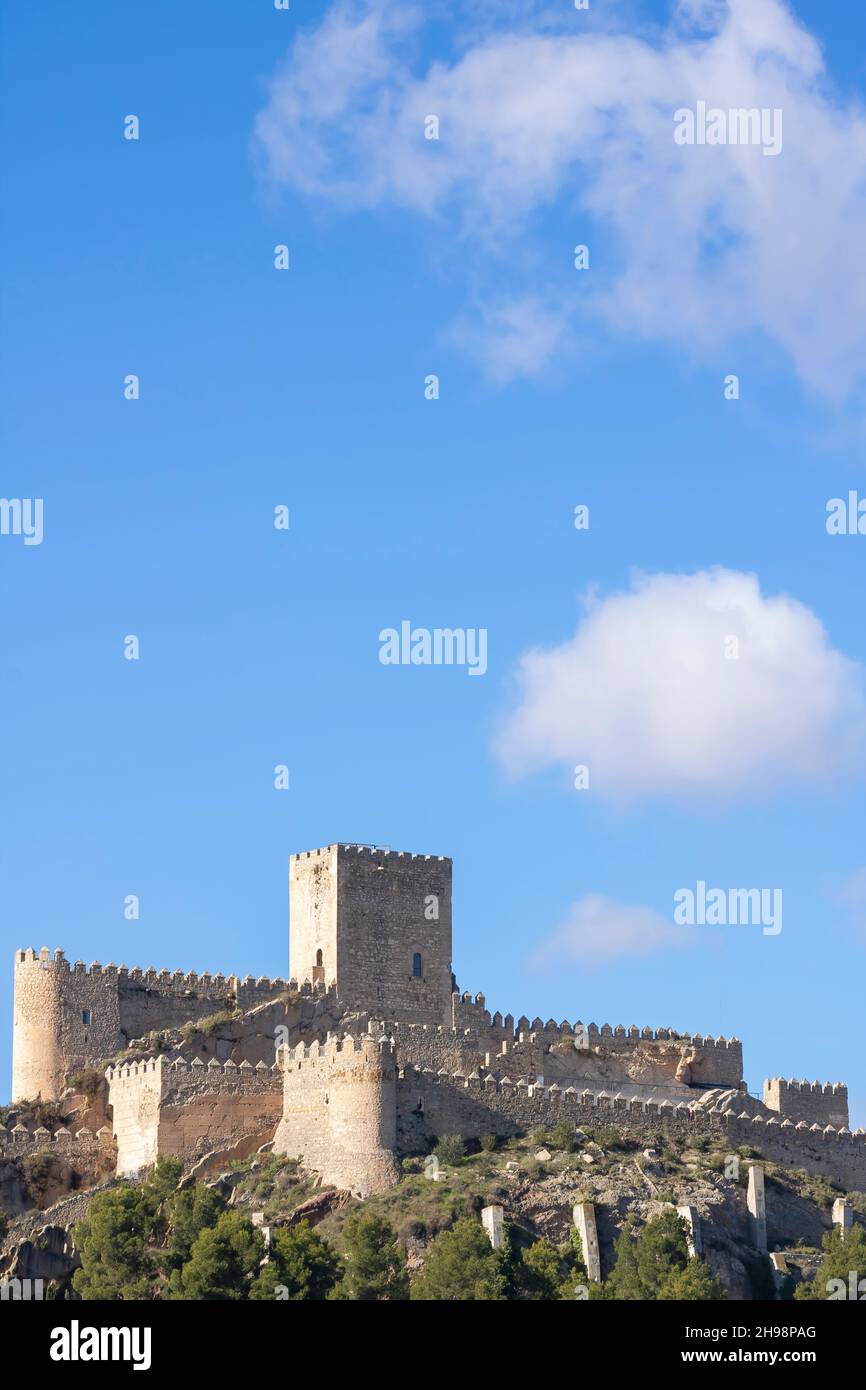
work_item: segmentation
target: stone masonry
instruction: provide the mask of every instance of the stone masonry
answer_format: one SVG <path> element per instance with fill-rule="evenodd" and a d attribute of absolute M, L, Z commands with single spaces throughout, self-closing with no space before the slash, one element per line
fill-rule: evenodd
<path fill-rule="evenodd" d="M 764 1081 L 764 1102 L 767 1107 L 783 1117 L 842 1128 L 848 1126 L 848 1088 L 841 1083 L 833 1084 L 772 1078 Z"/>
<path fill-rule="evenodd" d="M 352 1006 L 380 1017 L 398 1017 L 410 1023 L 449 1024 L 452 991 L 451 860 L 441 857 L 407 854 L 364 846 L 336 844 L 290 858 L 290 965 L 296 978 L 335 983 L 339 995 L 351 1000 Z"/>
<path fill-rule="evenodd" d="M 296 1157 L 328 1183 L 365 1196 L 397 1181 L 401 1157 L 424 1152 L 443 1134 L 509 1136 L 560 1120 L 607 1125 L 644 1138 L 673 1126 L 716 1135 L 733 1147 L 747 1143 L 762 1157 L 827 1177 L 848 1189 L 866 1190 L 866 1135 L 849 1133 L 846 1087 L 768 1079 L 762 1103 L 746 1093 L 740 1040 L 645 1027 L 534 1019 L 487 1011 L 484 996 L 457 992 L 451 969 L 451 860 L 360 845 L 334 844 L 290 858 L 290 959 L 297 981 L 68 964 L 62 952 L 19 950 L 15 957 L 13 1092 L 16 1100 L 59 1098 L 69 1074 L 84 1066 L 105 1065 L 118 1175 L 144 1170 L 162 1153 L 180 1157 L 188 1174 L 273 1141 L 274 1151 Z M 173 1050 L 127 1063 L 121 1056 L 130 1039 L 211 1019 L 227 1032 L 193 1032 L 194 1055 Z"/>
<path fill-rule="evenodd" d="M 113 1057 L 131 1041 L 153 1030 L 179 1026 L 236 1007 L 246 1011 L 286 991 L 286 980 L 174 972 L 93 963 L 88 969 L 81 960 L 70 966 L 63 951 L 44 948 L 38 954 L 32 949 L 16 951 L 14 969 L 12 1101 L 58 1098 L 66 1075 Z"/>

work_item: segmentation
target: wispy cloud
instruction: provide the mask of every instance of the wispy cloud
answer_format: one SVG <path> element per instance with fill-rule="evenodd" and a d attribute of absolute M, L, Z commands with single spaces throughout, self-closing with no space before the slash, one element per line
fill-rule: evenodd
<path fill-rule="evenodd" d="M 488 278 L 491 294 L 462 338 L 499 380 L 542 370 L 562 329 L 581 334 L 587 321 L 604 324 L 612 332 L 671 344 L 703 358 L 747 333 L 760 333 L 784 351 L 804 384 L 840 399 L 866 379 L 866 286 L 862 250 L 866 237 L 866 115 L 859 104 L 832 93 L 817 44 L 782 0 L 680 0 L 668 26 L 652 35 L 604 32 L 584 15 L 537 6 L 519 19 L 511 6 L 491 5 L 478 32 L 478 7 L 455 6 L 453 18 L 470 15 L 461 46 L 432 60 L 419 60 L 425 23 L 438 12 L 403 0 L 337 3 L 318 26 L 297 38 L 256 122 L 255 142 L 268 178 L 344 208 L 399 207 L 444 224 L 460 245 L 460 265 L 470 279 Z M 720 107 L 780 109 L 784 119 L 784 147 L 774 159 L 754 145 L 682 146 L 673 143 L 673 113 L 700 101 Z M 537 213 L 556 204 L 565 207 L 577 242 L 594 225 L 593 267 L 572 297 L 563 288 L 571 246 L 542 232 Z M 530 298 L 562 306 L 562 324 L 539 317 L 521 350 L 512 324 Z M 424 120 L 431 112 L 440 118 L 440 140 L 424 140 Z"/>
<path fill-rule="evenodd" d="M 691 942 L 694 935 L 674 926 L 649 908 L 621 904 L 602 895 L 587 895 L 573 904 L 566 918 L 539 945 L 530 957 L 529 966 L 540 971 L 574 963 L 586 967 L 602 966 L 618 959 L 639 958 L 667 949 L 681 948 Z"/>

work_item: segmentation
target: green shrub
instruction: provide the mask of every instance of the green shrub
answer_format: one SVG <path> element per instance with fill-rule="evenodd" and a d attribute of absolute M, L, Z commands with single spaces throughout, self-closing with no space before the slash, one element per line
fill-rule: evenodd
<path fill-rule="evenodd" d="M 57 1170 L 57 1162 L 52 1154 L 45 1152 L 38 1152 L 25 1155 L 21 1161 L 21 1173 L 28 1196 L 37 1204 L 42 1200 L 46 1193 L 52 1174 Z"/>
<path fill-rule="evenodd" d="M 543 1163 L 534 1159 L 530 1159 L 520 1164 L 522 1176 L 531 1181 L 536 1181 L 546 1176 L 547 1169 Z"/>
<path fill-rule="evenodd" d="M 575 1148 L 575 1133 L 574 1126 L 563 1120 L 551 1129 L 548 1136 L 549 1143 L 555 1148 L 567 1152 L 573 1152 Z"/>
<path fill-rule="evenodd" d="M 95 1097 L 104 1078 L 102 1073 L 94 1068 L 86 1068 L 66 1076 L 66 1084 L 71 1087 L 81 1092 L 91 1100 Z"/>
<path fill-rule="evenodd" d="M 190 1022 L 184 1025 L 182 1032 L 185 1041 L 189 1041 L 197 1032 L 207 1036 L 211 1036 L 225 1026 L 240 1017 L 240 1011 L 236 1009 L 224 1009 L 202 1019 Z"/>
<path fill-rule="evenodd" d="M 446 1135 L 440 1137 L 434 1150 L 435 1155 L 441 1164 L 456 1166 L 463 1160 L 466 1151 L 463 1139 L 458 1135 Z"/>
<path fill-rule="evenodd" d="M 414 1275 L 411 1284 L 411 1299 L 425 1301 L 500 1301 L 505 1299 L 505 1280 L 497 1253 L 491 1249 L 487 1236 L 479 1224 L 463 1218 L 451 1230 L 443 1232 L 431 1243 L 423 1268 Z"/>
<path fill-rule="evenodd" d="M 797 1286 L 794 1296 L 797 1300 L 827 1300 L 832 1296 L 838 1298 L 841 1290 L 847 1297 L 851 1270 L 861 1273 L 866 1267 L 866 1230 L 858 1224 L 846 1230 L 835 1225 L 823 1237 L 822 1242 L 824 1253 L 821 1263 L 812 1280 L 805 1280 Z M 760 1293 L 755 1293 L 754 1297 L 761 1297 Z M 833 1285 L 833 1280 L 842 1282 Z M 755 1288 L 754 1275 L 752 1281 Z"/>
<path fill-rule="evenodd" d="M 399 1238 L 404 1245 L 411 1239 L 416 1240 L 423 1238 L 427 1233 L 427 1228 L 423 1220 L 417 1219 L 410 1219 L 403 1223 L 400 1228 L 398 1234 Z"/>
<path fill-rule="evenodd" d="M 629 1142 L 623 1138 L 619 1131 L 612 1127 L 599 1127 L 587 1132 L 588 1136 L 601 1148 L 605 1151 L 626 1151 L 630 1146 Z"/>
<path fill-rule="evenodd" d="M 213 1226 L 203 1228 L 192 1244 L 187 1262 L 172 1272 L 169 1285 L 169 1297 L 173 1299 L 209 1301 L 236 1301 L 247 1297 L 264 1255 L 264 1242 L 261 1234 L 240 1211 L 224 1211 Z M 277 1240 L 284 1232 L 274 1232 L 272 1239 L 272 1264 L 265 1267 L 276 1275 L 283 1272 L 276 1263 L 282 1250 Z"/>
<path fill-rule="evenodd" d="M 665 1211 L 639 1228 L 633 1215 L 626 1219 L 616 1243 L 616 1264 L 608 1282 L 613 1297 L 619 1300 L 646 1300 L 713 1301 L 724 1299 L 724 1289 L 712 1276 L 703 1261 L 689 1255 L 686 1224 L 675 1211 Z"/>
<path fill-rule="evenodd" d="M 552 1301 L 560 1298 L 562 1287 L 568 1272 L 563 1254 L 548 1239 L 540 1238 L 528 1247 L 523 1249 L 518 1260 L 514 1262 L 513 1281 L 518 1297 L 534 1301 Z"/>
<path fill-rule="evenodd" d="M 485 1134 L 480 1137 L 480 1146 L 482 1151 L 491 1152 L 497 1148 L 498 1138 L 495 1134 Z"/>
<path fill-rule="evenodd" d="M 64 1119 L 63 1108 L 59 1101 L 51 1101 L 33 1100 L 0 1107 L 0 1124 L 7 1128 L 11 1128 L 19 1122 L 31 1127 L 43 1126 L 50 1129 L 61 1124 Z"/>
<path fill-rule="evenodd" d="M 349 1215 L 343 1227 L 344 1252 L 343 1277 L 332 1293 L 332 1298 L 356 1301 L 385 1301 L 406 1300 L 409 1296 L 409 1282 L 404 1255 L 393 1229 L 385 1219 L 369 1211 L 356 1211 Z"/>

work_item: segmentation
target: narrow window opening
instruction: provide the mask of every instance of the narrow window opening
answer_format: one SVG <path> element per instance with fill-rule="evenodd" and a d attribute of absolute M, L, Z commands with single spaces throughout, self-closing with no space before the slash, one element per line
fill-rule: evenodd
<path fill-rule="evenodd" d="M 423 966 L 421 954 L 416 952 L 413 956 L 412 974 L 414 978 L 421 979 L 423 974 Z"/>

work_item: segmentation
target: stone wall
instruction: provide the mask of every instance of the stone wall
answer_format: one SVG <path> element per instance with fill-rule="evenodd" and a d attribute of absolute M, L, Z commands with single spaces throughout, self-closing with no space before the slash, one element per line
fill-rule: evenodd
<path fill-rule="evenodd" d="M 284 1089 L 282 1117 L 274 1139 L 274 1151 L 301 1159 L 307 1167 L 321 1173 L 323 1180 L 363 1196 L 383 1189 L 397 1180 L 396 1071 L 392 1047 L 387 1039 L 345 1037 L 283 1050 Z"/>
<path fill-rule="evenodd" d="M 290 925 L 289 959 L 291 972 L 294 976 L 328 984 L 338 979 L 337 907 L 337 845 L 291 856 L 289 863 Z"/>
<path fill-rule="evenodd" d="M 518 1071 L 526 1075 L 536 1073 L 550 1080 L 592 1075 L 589 1059 L 623 1065 L 620 1074 L 638 1080 L 642 1071 L 646 1071 L 645 1082 L 670 1080 L 682 1085 L 702 1087 L 738 1087 L 743 1079 L 742 1043 L 739 1039 L 680 1032 L 673 1029 L 616 1025 L 548 1020 L 488 1012 L 483 995 L 454 994 L 452 1000 L 452 1026 L 457 1032 L 474 1034 L 479 1040 L 479 1051 L 501 1053 L 513 1050 L 519 1061 Z"/>
<path fill-rule="evenodd" d="M 60 948 L 52 956 L 46 947 L 38 953 L 30 949 L 15 952 L 13 1036 L 13 1101 L 59 1098 L 66 1075 L 118 1054 L 131 1040 L 153 1030 L 175 1027 L 236 1007 L 246 1011 L 288 989 L 286 980 L 162 971 L 94 963 L 88 969 L 81 960 L 71 966 Z"/>
<path fill-rule="evenodd" d="M 419 1071 L 407 1065 L 400 1072 L 397 1085 L 397 1142 L 399 1154 L 425 1151 L 432 1140 L 444 1134 L 459 1134 L 468 1139 L 491 1133 L 506 1137 L 540 1126 L 552 1126 L 562 1119 L 580 1125 L 613 1127 L 622 1133 L 641 1138 L 670 1127 L 678 1132 L 715 1135 L 732 1148 L 747 1144 L 765 1158 L 839 1182 L 849 1190 L 866 1191 L 866 1135 L 801 1123 L 696 1110 L 686 1104 L 657 1103 L 620 1095 L 533 1084 L 488 1073 L 465 1075 Z"/>
<path fill-rule="evenodd" d="M 321 968 L 326 982 L 335 981 L 339 998 L 350 1008 L 406 1021 L 448 1025 L 451 1021 L 451 860 L 442 857 L 407 854 L 364 846 L 337 844 L 290 858 L 290 958 L 293 971 L 306 975 Z M 415 957 L 419 958 L 420 974 L 415 974 Z"/>
<path fill-rule="evenodd" d="M 666 1030 L 627 1033 L 606 1027 L 574 1032 L 570 1024 L 543 1024 L 541 1019 L 517 1021 L 536 1031 L 517 1031 L 497 1022 L 486 1031 L 477 1015 L 474 1027 L 448 1029 L 371 1019 L 370 1032 L 394 1038 L 400 1060 L 422 1067 L 470 1072 L 481 1066 L 532 1079 L 542 1078 L 548 1083 L 584 1085 L 596 1090 L 628 1087 L 631 1094 L 686 1100 L 705 1089 L 738 1089 L 742 1084 L 742 1049 L 738 1040 L 692 1038 Z M 454 1013 L 465 1019 L 463 1007 Z"/>
<path fill-rule="evenodd" d="M 848 1127 L 848 1094 L 846 1085 L 771 1078 L 764 1081 L 764 1105 L 784 1117 L 795 1121 L 804 1121 L 808 1124 L 831 1125 L 836 1128 Z"/>
<path fill-rule="evenodd" d="M 85 1125 L 71 1130 L 64 1126 L 56 1128 L 53 1133 L 43 1126 L 29 1127 L 20 1122 L 14 1125 L 0 1126 L 0 1214 L 14 1215 L 34 1205 L 41 1207 L 56 1199 L 58 1194 L 80 1186 L 89 1187 L 116 1170 L 116 1146 L 111 1129 L 103 1124 L 97 1131 Z M 43 1157 L 52 1160 L 47 1164 L 42 1164 Z M 22 1160 L 38 1160 L 32 1165 Z"/>
<path fill-rule="evenodd" d="M 374 1020 L 369 1021 L 369 1031 L 373 1036 L 390 1038 L 393 1042 L 399 1059 L 423 1068 L 470 1071 L 486 1063 L 488 1040 L 469 1030 L 464 1031 L 427 1025 Z"/>
<path fill-rule="evenodd" d="M 206 1066 L 198 1057 L 190 1063 L 182 1057 L 171 1062 L 163 1056 L 138 1063 L 106 1070 L 118 1151 L 117 1174 L 136 1172 L 156 1161 L 157 1156 L 179 1157 L 187 1169 L 209 1153 L 231 1149 L 247 1138 L 264 1142 L 272 1137 L 282 1111 L 282 1077 L 278 1065 L 210 1061 Z"/>
<path fill-rule="evenodd" d="M 4 1158 L 17 1157 L 27 1153 L 45 1151 L 59 1155 L 73 1162 L 78 1158 L 110 1157 L 115 1147 L 115 1141 L 111 1129 L 105 1126 L 95 1132 L 87 1127 L 80 1128 L 73 1133 L 62 1125 L 52 1133 L 43 1126 L 30 1128 L 20 1123 L 9 1129 L 0 1124 L 0 1152 Z"/>

